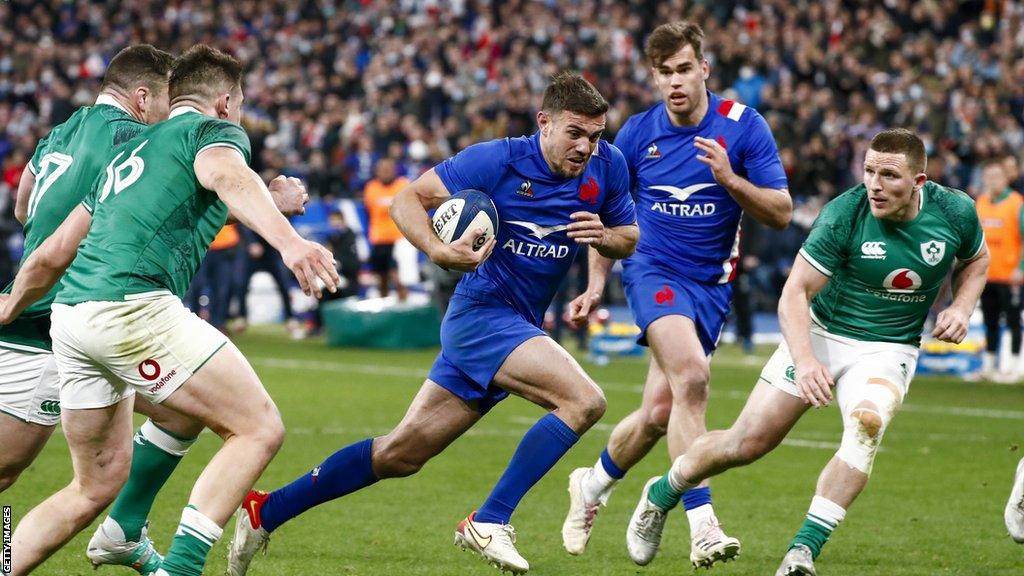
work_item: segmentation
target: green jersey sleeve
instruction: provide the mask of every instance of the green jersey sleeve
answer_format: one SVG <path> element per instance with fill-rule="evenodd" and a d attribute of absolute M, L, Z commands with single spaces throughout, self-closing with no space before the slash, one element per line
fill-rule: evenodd
<path fill-rule="evenodd" d="M 808 236 L 800 250 L 800 254 L 807 262 L 824 275 L 831 277 L 835 271 L 841 268 L 848 255 L 847 244 L 855 214 L 851 208 L 857 206 L 851 196 L 855 191 L 849 191 L 826 204 L 815 221 Z"/>
<path fill-rule="evenodd" d="M 969 260 L 980 252 L 984 244 L 984 235 L 974 202 L 969 196 L 961 192 L 959 196 L 963 200 L 959 203 L 957 228 L 961 234 L 962 240 L 960 248 L 956 254 L 958 260 Z"/>
<path fill-rule="evenodd" d="M 49 138 L 49 134 L 39 141 L 32 157 L 27 165 L 27 169 L 35 176 L 39 175 L 41 168 L 41 160 L 46 150 Z"/>
<path fill-rule="evenodd" d="M 105 171 L 97 175 L 90 187 L 89 190 L 82 199 L 80 203 L 90 214 L 93 214 L 101 186 L 103 185 L 103 181 L 106 176 Z"/>
<path fill-rule="evenodd" d="M 210 119 L 201 123 L 196 130 L 196 155 L 208 148 L 223 146 L 234 148 L 242 154 L 247 164 L 251 161 L 251 148 L 250 141 L 245 131 L 238 125 L 227 121 L 215 119 Z"/>

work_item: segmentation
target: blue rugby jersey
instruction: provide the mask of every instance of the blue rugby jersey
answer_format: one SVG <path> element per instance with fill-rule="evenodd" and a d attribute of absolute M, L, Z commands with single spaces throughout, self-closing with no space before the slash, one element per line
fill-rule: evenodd
<path fill-rule="evenodd" d="M 756 110 L 708 92 L 709 108 L 701 123 L 694 127 L 676 127 L 671 124 L 663 102 L 629 118 L 616 137 L 615 144 L 622 152 L 629 167 L 641 234 L 636 253 L 626 261 L 627 274 L 631 266 L 653 266 L 703 283 L 727 283 L 733 278 L 739 253 L 739 225 L 742 209 L 724 188 L 716 182 L 709 166 L 696 159 L 702 152 L 694 146 L 694 138 L 698 136 L 715 140 L 726 148 L 734 172 L 760 187 L 782 189 L 788 186 L 777 148 L 767 123 Z"/>
<path fill-rule="evenodd" d="M 476 270 L 464 275 L 454 293 L 479 298 L 501 298 L 535 325 L 540 326 L 544 314 L 566 274 L 580 246 L 567 236 L 566 226 L 572 222 L 570 214 L 580 211 L 597 213 L 607 228 L 636 222 L 635 207 L 629 191 L 629 175 L 626 163 L 618 149 L 601 140 L 581 176 L 567 179 L 552 173 L 542 155 L 539 144 L 539 133 L 529 137 L 507 138 L 472 145 L 436 166 L 435 171 L 451 194 L 469 188 L 483 191 L 493 199 L 500 220 L 496 246 L 491 256 Z"/>

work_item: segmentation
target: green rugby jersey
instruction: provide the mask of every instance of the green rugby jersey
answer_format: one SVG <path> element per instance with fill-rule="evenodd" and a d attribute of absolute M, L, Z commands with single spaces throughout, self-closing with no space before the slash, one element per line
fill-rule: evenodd
<path fill-rule="evenodd" d="M 155 293 L 171 293 L 180 298 L 184 295 L 209 245 L 226 220 L 229 210 L 215 193 L 202 187 L 196 177 L 193 164 L 196 157 L 202 150 L 223 145 L 237 150 L 248 163 L 250 156 L 250 143 L 245 131 L 238 125 L 204 115 L 189 106 L 173 109 L 169 119 L 146 129 L 133 139 L 115 149 L 111 160 L 82 204 L 93 214 L 90 229 L 65 277 L 55 302 L 70 305 L 88 301 L 120 301 Z"/>
<path fill-rule="evenodd" d="M 945 277 L 957 259 L 966 260 L 975 256 L 983 247 L 984 236 L 973 202 L 965 193 L 928 181 L 922 189 L 920 213 L 909 222 L 894 222 L 876 218 L 871 214 L 866 189 L 863 184 L 849 190 L 832 200 L 823 208 L 799 254 L 815 268 L 831 279 L 811 303 L 811 310 L 816 320 L 831 333 L 863 341 L 891 342 L 918 345 L 925 319 Z"/>
<path fill-rule="evenodd" d="M 68 215 L 84 198 L 108 162 L 111 149 L 139 134 L 147 126 L 134 118 L 110 96 L 101 95 L 94 106 L 80 108 L 65 122 L 52 129 L 48 136 L 40 141 L 27 168 L 36 178 L 29 197 L 27 218 L 24 228 L 24 247 L 23 262 L 56 230 Z M 29 307 L 11 324 L 0 327 L 0 346 L 25 351 L 47 351 L 51 350 L 50 327 L 50 308 L 58 289 L 58 285 Z M 12 284 L 3 289 L 3 293 L 10 293 Z"/>

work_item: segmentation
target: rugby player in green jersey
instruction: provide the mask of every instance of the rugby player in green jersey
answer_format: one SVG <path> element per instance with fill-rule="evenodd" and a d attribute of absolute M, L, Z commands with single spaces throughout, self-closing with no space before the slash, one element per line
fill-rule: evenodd
<path fill-rule="evenodd" d="M 25 575 L 88 524 L 112 501 L 128 475 L 132 452 L 131 411 L 135 394 L 201 422 L 226 440 L 197 481 L 169 551 L 156 575 L 200 575 L 208 552 L 239 502 L 279 447 L 284 434 L 280 416 L 250 365 L 225 336 L 182 306 L 181 299 L 211 241 L 230 213 L 277 248 L 307 294 L 320 296 L 324 287 L 333 291 L 339 281 L 329 251 L 300 237 L 276 208 L 265 185 L 248 166 L 249 139 L 240 125 L 242 67 L 234 58 L 204 46 L 196 46 L 176 61 L 169 80 L 170 118 L 141 132 L 138 136 L 113 150 L 112 158 L 86 198 L 25 263 L 0 311 L 0 322 L 9 322 L 31 303 L 46 293 L 67 269 L 52 308 L 54 354 L 61 383 L 62 419 L 76 474 L 73 482 L 28 513 L 14 531 L 12 574 Z"/>
<path fill-rule="evenodd" d="M 649 517 L 668 512 L 682 492 L 727 469 L 751 463 L 777 446 L 810 406 L 821 407 L 836 398 L 845 428 L 839 449 L 821 473 L 810 508 L 776 576 L 815 575 L 814 559 L 866 484 L 884 431 L 903 401 L 915 371 L 921 333 L 930 308 L 949 270 L 953 270 L 953 303 L 938 314 L 932 336 L 956 344 L 966 337 L 969 319 L 985 283 L 989 257 L 973 202 L 966 194 L 926 180 L 924 147 L 919 137 L 904 129 L 889 129 L 873 137 L 862 167 L 864 183 L 838 196 L 823 208 L 796 260 L 778 305 L 784 341 L 767 363 L 742 412 L 730 429 L 708 432 L 697 439 L 639 503 L 628 528 L 639 532 Z"/>

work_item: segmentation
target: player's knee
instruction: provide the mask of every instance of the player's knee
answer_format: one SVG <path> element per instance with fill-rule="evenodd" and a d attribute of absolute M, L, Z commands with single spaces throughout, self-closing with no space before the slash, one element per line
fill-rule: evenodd
<path fill-rule="evenodd" d="M 0 492 L 2 492 L 14 484 L 20 475 L 21 470 L 13 471 L 0 470 Z"/>
<path fill-rule="evenodd" d="M 374 472 L 378 478 L 390 478 L 410 476 L 420 471 L 429 459 L 414 449 L 414 447 L 407 442 L 390 434 L 383 437 L 376 438 L 373 443 L 372 454 L 372 464 Z"/>
<path fill-rule="evenodd" d="M 600 389 L 595 386 L 588 386 L 586 391 L 577 398 L 575 403 L 581 420 L 588 428 L 598 421 L 605 414 L 607 407 L 607 402 L 603 393 Z"/>
<path fill-rule="evenodd" d="M 646 411 L 643 423 L 645 427 L 645 431 L 648 435 L 660 437 L 665 435 L 667 432 L 672 406 L 671 400 L 667 399 L 666 400 L 657 402 Z"/>
<path fill-rule="evenodd" d="M 262 424 L 258 430 L 256 439 L 259 444 L 267 453 L 268 459 L 277 453 L 283 444 L 285 435 L 285 428 L 282 420 L 279 414 L 274 410 Z"/>
<path fill-rule="evenodd" d="M 747 465 L 757 460 L 772 450 L 776 445 L 772 438 L 765 435 L 754 432 L 744 429 L 737 429 L 733 428 L 729 432 L 732 448 L 730 452 L 733 456 L 734 463 L 738 465 Z"/>
<path fill-rule="evenodd" d="M 877 440 L 883 427 L 883 420 L 876 407 L 872 402 L 865 401 L 860 403 L 851 415 L 856 422 L 857 427 L 863 436 L 870 439 Z"/>
<path fill-rule="evenodd" d="M 706 405 L 709 389 L 710 372 L 707 362 L 695 360 L 681 363 L 667 374 L 672 387 L 673 403 L 688 406 L 701 406 Z"/>

